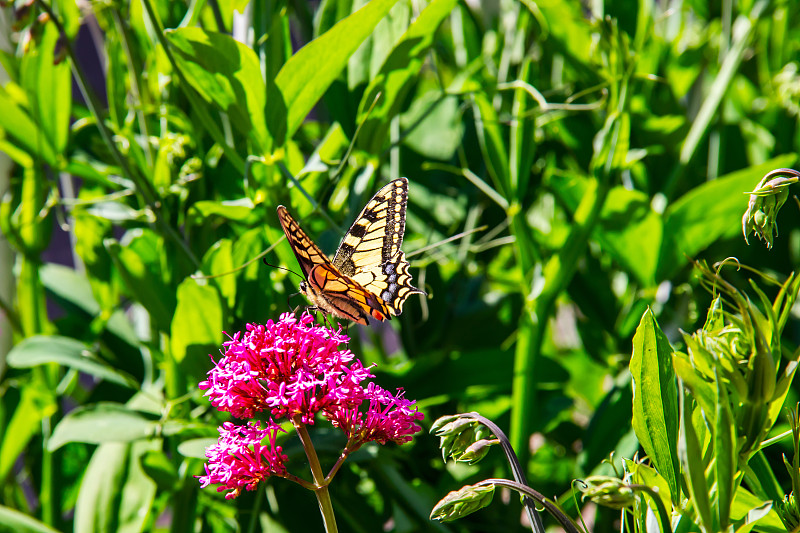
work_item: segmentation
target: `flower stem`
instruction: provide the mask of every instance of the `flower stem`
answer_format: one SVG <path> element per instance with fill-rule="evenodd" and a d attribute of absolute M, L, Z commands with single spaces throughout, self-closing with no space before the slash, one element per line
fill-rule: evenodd
<path fill-rule="evenodd" d="M 337 533 L 338 529 L 336 523 L 331 500 L 326 479 L 323 474 L 319 460 L 307 429 L 306 425 L 301 422 L 299 416 L 292 417 L 292 422 L 299 436 L 306 454 L 312 474 L 315 487 L 314 491 L 318 501 L 326 532 L 331 533 Z"/>

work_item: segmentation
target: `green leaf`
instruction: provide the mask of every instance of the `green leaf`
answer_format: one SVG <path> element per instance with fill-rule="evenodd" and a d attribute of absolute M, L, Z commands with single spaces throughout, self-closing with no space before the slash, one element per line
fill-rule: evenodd
<path fill-rule="evenodd" d="M 42 425 L 42 420 L 56 413 L 57 409 L 56 397 L 53 392 L 37 381 L 34 381 L 22 387 L 20 400 L 11 418 L 5 426 L 0 444 L 0 479 L 6 479 L 13 465 L 27 447 L 31 439 L 41 431 Z"/>
<path fill-rule="evenodd" d="M 392 118 L 399 113 L 402 104 L 415 79 L 419 76 L 422 64 L 433 41 L 434 33 L 443 20 L 449 15 L 456 4 L 456 0 L 433 0 L 419 15 L 395 46 L 383 64 L 379 73 L 372 80 L 364 93 L 359 106 L 357 122 L 363 123 L 359 139 L 359 147 L 373 154 L 379 153 L 382 146 L 386 141 Z M 371 113 L 366 115 L 379 93 L 380 98 Z"/>
<path fill-rule="evenodd" d="M 50 363 L 54 363 L 81 371 L 107 381 L 134 389 L 138 388 L 138 383 L 131 376 L 112 367 L 103 361 L 96 358 L 88 346 L 81 342 L 68 337 L 39 335 L 27 338 L 12 348 L 8 355 L 8 365 L 15 368 L 30 368 Z"/>
<path fill-rule="evenodd" d="M 773 159 L 765 163 L 732 173 L 694 188 L 669 206 L 664 215 L 664 236 L 659 257 L 657 279 L 669 279 L 686 264 L 686 257 L 692 257 L 717 240 L 741 236 L 741 218 L 747 206 L 745 192 L 751 190 L 766 173 L 775 168 L 791 166 L 797 159 L 796 154 L 787 154 Z"/>
<path fill-rule="evenodd" d="M 178 447 L 178 452 L 185 457 L 205 460 L 207 459 L 205 452 L 208 447 L 218 444 L 218 439 L 208 438 L 197 438 L 181 442 Z"/>
<path fill-rule="evenodd" d="M 21 88 L 10 82 L 4 86 L 0 86 L 0 108 L 4 109 L 0 116 L 0 130 L 4 130 L 3 133 L 13 136 L 21 147 L 25 148 L 27 152 L 43 159 L 50 165 L 56 165 L 56 158 L 50 145 L 45 141 L 43 133 L 19 100 L 25 96 L 21 94 Z M 14 159 L 20 161 L 21 155 Z"/>
<path fill-rule="evenodd" d="M 141 465 L 144 456 L 149 452 L 160 450 L 162 444 L 158 439 L 151 441 L 141 441 L 133 443 L 106 443 L 99 446 L 93 455 L 84 474 L 75 508 L 74 530 L 84 533 L 140 533 L 146 521 L 155 519 L 147 514 L 152 508 L 157 485 L 146 475 Z"/>
<path fill-rule="evenodd" d="M 442 97 L 440 91 L 430 91 L 414 99 L 408 112 L 401 116 L 401 128 L 406 129 L 416 126 L 402 142 L 425 157 L 445 161 L 451 160 L 462 141 L 464 130 L 458 99 L 453 96 Z"/>
<path fill-rule="evenodd" d="M 476 92 L 472 96 L 475 113 L 475 124 L 481 149 L 487 169 L 493 180 L 495 188 L 507 201 L 510 197 L 510 173 L 508 156 L 504 138 L 503 131 L 500 126 L 500 120 L 488 94 L 481 92 Z"/>
<path fill-rule="evenodd" d="M 650 308 L 644 314 L 633 338 L 633 352 L 630 364 L 630 369 L 634 382 L 633 413 L 633 427 L 642 446 L 658 472 L 667 480 L 674 501 L 679 501 L 680 495 L 678 484 L 679 471 L 677 446 L 678 440 L 678 408 L 677 390 L 672 362 L 672 348 L 657 322 Z"/>
<path fill-rule="evenodd" d="M 58 157 L 64 152 L 67 143 L 71 110 L 71 76 L 69 60 L 54 65 L 54 51 L 60 34 L 54 24 L 48 24 L 43 27 L 41 39 L 34 48 L 23 56 L 20 68 L 21 83 L 30 98 L 29 110 L 34 121 L 38 124 L 45 139 L 41 138 L 56 157 L 56 161 L 47 161 L 51 164 L 59 165 Z"/>
<path fill-rule="evenodd" d="M 53 451 L 70 442 L 81 442 L 95 444 L 111 442 L 128 442 L 152 437 L 157 431 L 159 424 L 157 417 L 139 411 L 133 410 L 121 404 L 113 402 L 98 402 L 98 403 L 80 407 L 70 412 L 58 423 L 48 444 L 48 448 Z"/>
<path fill-rule="evenodd" d="M 717 374 L 716 387 L 717 391 L 714 436 L 715 468 L 717 487 L 717 506 L 719 525 L 722 530 L 727 530 L 730 520 L 730 509 L 733 499 L 737 469 L 736 422 L 733 417 L 729 400 L 723 380 Z"/>
<path fill-rule="evenodd" d="M 198 281 L 188 277 L 178 287 L 177 295 L 178 303 L 171 326 L 171 352 L 174 359 L 180 364 L 185 362 L 197 368 L 197 361 L 207 361 L 208 354 L 217 352 L 222 341 L 223 317 L 219 293 L 214 288 L 207 285 L 201 285 Z"/>
<path fill-rule="evenodd" d="M 4 531 L 19 533 L 58 533 L 58 530 L 54 529 L 30 516 L 11 508 L 0 505 L 0 531 Z"/>
<path fill-rule="evenodd" d="M 200 28 L 187 27 L 168 31 L 165 35 L 174 48 L 176 61 L 185 79 L 207 102 L 219 108 L 230 117 L 232 126 L 239 129 L 243 135 L 248 135 L 256 142 L 256 153 L 266 153 L 271 148 L 263 111 L 266 104 L 266 90 L 258 59 L 251 48 L 224 34 L 206 31 Z"/>
<path fill-rule="evenodd" d="M 278 145 L 283 145 L 285 140 L 295 133 L 313 107 L 345 67 L 349 58 L 363 41 L 370 35 L 377 24 L 388 12 L 397 0 L 373 0 L 362 8 L 336 24 L 329 30 L 309 43 L 292 56 L 281 69 L 275 80 L 277 91 L 269 94 L 268 118 L 269 128 Z"/>
<path fill-rule="evenodd" d="M 229 239 L 221 239 L 212 245 L 207 251 L 202 263 L 202 271 L 213 277 L 210 281 L 219 291 L 226 303 L 227 309 L 232 309 L 236 303 L 237 276 L 241 275 L 241 270 L 236 270 L 240 265 L 235 265 L 233 259 L 233 242 Z"/>
<path fill-rule="evenodd" d="M 681 464 L 684 470 L 686 485 L 696 512 L 699 516 L 701 525 L 708 531 L 713 530 L 713 525 L 710 500 L 709 499 L 709 488 L 705 476 L 705 468 L 701 446 L 692 418 L 691 399 L 689 394 L 682 395 L 680 427 L 680 439 L 678 448 Z"/>
<path fill-rule="evenodd" d="M 612 189 L 609 193 L 601 213 L 601 230 L 596 232 L 597 236 L 604 248 L 625 270 L 634 274 L 639 281 L 646 286 L 654 285 L 663 228 L 663 223 L 660 216 L 652 210 L 650 199 L 646 194 L 619 186 Z"/>
<path fill-rule="evenodd" d="M 731 516 L 734 521 L 743 521 L 751 510 L 756 509 L 767 503 L 741 486 L 737 489 L 731 510 Z M 768 514 L 758 520 L 759 531 L 770 533 L 785 532 L 786 529 L 774 509 L 771 509 Z"/>
<path fill-rule="evenodd" d="M 130 232 L 126 237 L 130 237 L 126 246 L 122 246 L 116 240 L 106 239 L 106 246 L 129 292 L 148 312 L 155 327 L 163 332 L 168 330 L 176 303 L 173 290 L 168 287 L 162 277 L 160 264 L 162 247 L 161 238 L 151 231 L 138 229 Z"/>

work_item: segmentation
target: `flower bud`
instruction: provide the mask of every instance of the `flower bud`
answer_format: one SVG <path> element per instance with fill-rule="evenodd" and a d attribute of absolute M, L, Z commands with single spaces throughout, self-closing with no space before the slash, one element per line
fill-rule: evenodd
<path fill-rule="evenodd" d="M 621 479 L 608 476 L 591 476 L 584 480 L 586 486 L 581 488 L 582 496 L 582 500 L 590 499 L 596 504 L 615 509 L 622 509 L 631 507 L 634 503 L 635 497 L 634 491 Z"/>
<path fill-rule="evenodd" d="M 467 485 L 457 491 L 453 491 L 449 493 L 435 505 L 429 518 L 445 522 L 452 521 L 461 518 L 489 505 L 492 500 L 494 492 L 494 485 Z"/>

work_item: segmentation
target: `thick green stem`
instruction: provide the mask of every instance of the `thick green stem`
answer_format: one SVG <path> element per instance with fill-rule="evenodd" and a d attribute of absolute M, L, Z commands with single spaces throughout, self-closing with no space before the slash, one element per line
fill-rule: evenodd
<path fill-rule="evenodd" d="M 551 313 L 557 298 L 568 285 L 574 274 L 579 259 L 585 251 L 591 232 L 597 221 L 608 191 L 607 178 L 599 178 L 587 189 L 576 211 L 572 231 L 560 252 L 548 260 L 543 269 L 545 284 L 542 293 L 530 304 L 521 319 L 517 340 L 512 388 L 512 406 L 510 440 L 524 468 L 529 458 L 528 438 L 535 428 L 536 418 L 530 414 L 538 411 L 535 403 L 537 382 L 536 369 L 547 327 L 547 320 Z"/>

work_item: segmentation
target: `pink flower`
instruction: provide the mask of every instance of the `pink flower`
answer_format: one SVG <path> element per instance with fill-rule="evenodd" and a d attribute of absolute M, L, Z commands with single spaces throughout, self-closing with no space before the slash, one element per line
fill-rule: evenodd
<path fill-rule="evenodd" d="M 283 313 L 278 322 L 268 321 L 266 325 L 248 324 L 244 335 L 237 333 L 223 344 L 226 350 L 221 359 L 209 373 L 209 378 L 199 384 L 214 406 L 239 418 L 251 418 L 257 413 L 268 409 L 274 418 L 299 416 L 304 424 L 313 424 L 315 413 L 342 404 L 359 404 L 363 396 L 362 380 L 374 377 L 348 349 L 339 349 L 340 345 L 349 342 L 349 337 L 331 329 L 314 325 L 312 318 L 307 312 L 298 320 L 292 313 Z"/>
<path fill-rule="evenodd" d="M 212 484 L 218 484 L 217 492 L 228 491 L 224 498 L 229 499 L 238 497 L 242 489 L 254 490 L 259 482 L 271 476 L 286 476 L 285 462 L 289 459 L 275 443 L 277 433 L 284 430 L 270 420 L 264 429 L 260 428 L 260 422 L 253 421 L 244 426 L 238 426 L 226 421 L 219 429 L 220 436 L 217 445 L 208 447 L 205 456 L 209 459 L 205 466 L 206 476 L 198 476 L 202 488 Z M 265 438 L 269 440 L 269 446 L 261 445 Z"/>
<path fill-rule="evenodd" d="M 416 407 L 411 408 L 414 402 L 404 398 L 404 392 L 400 388 L 395 396 L 373 383 L 369 383 L 367 388 L 364 392 L 364 401 L 369 402 L 365 414 L 359 410 L 360 405 L 341 405 L 330 411 L 325 411 L 325 416 L 334 426 L 343 430 L 348 438 L 348 442 L 356 443 L 354 448 L 358 448 L 365 443 L 374 441 L 384 444 L 389 440 L 398 444 L 410 441 L 413 434 L 419 432 L 422 428 L 415 422 L 424 418 L 423 414 L 418 411 Z"/>

